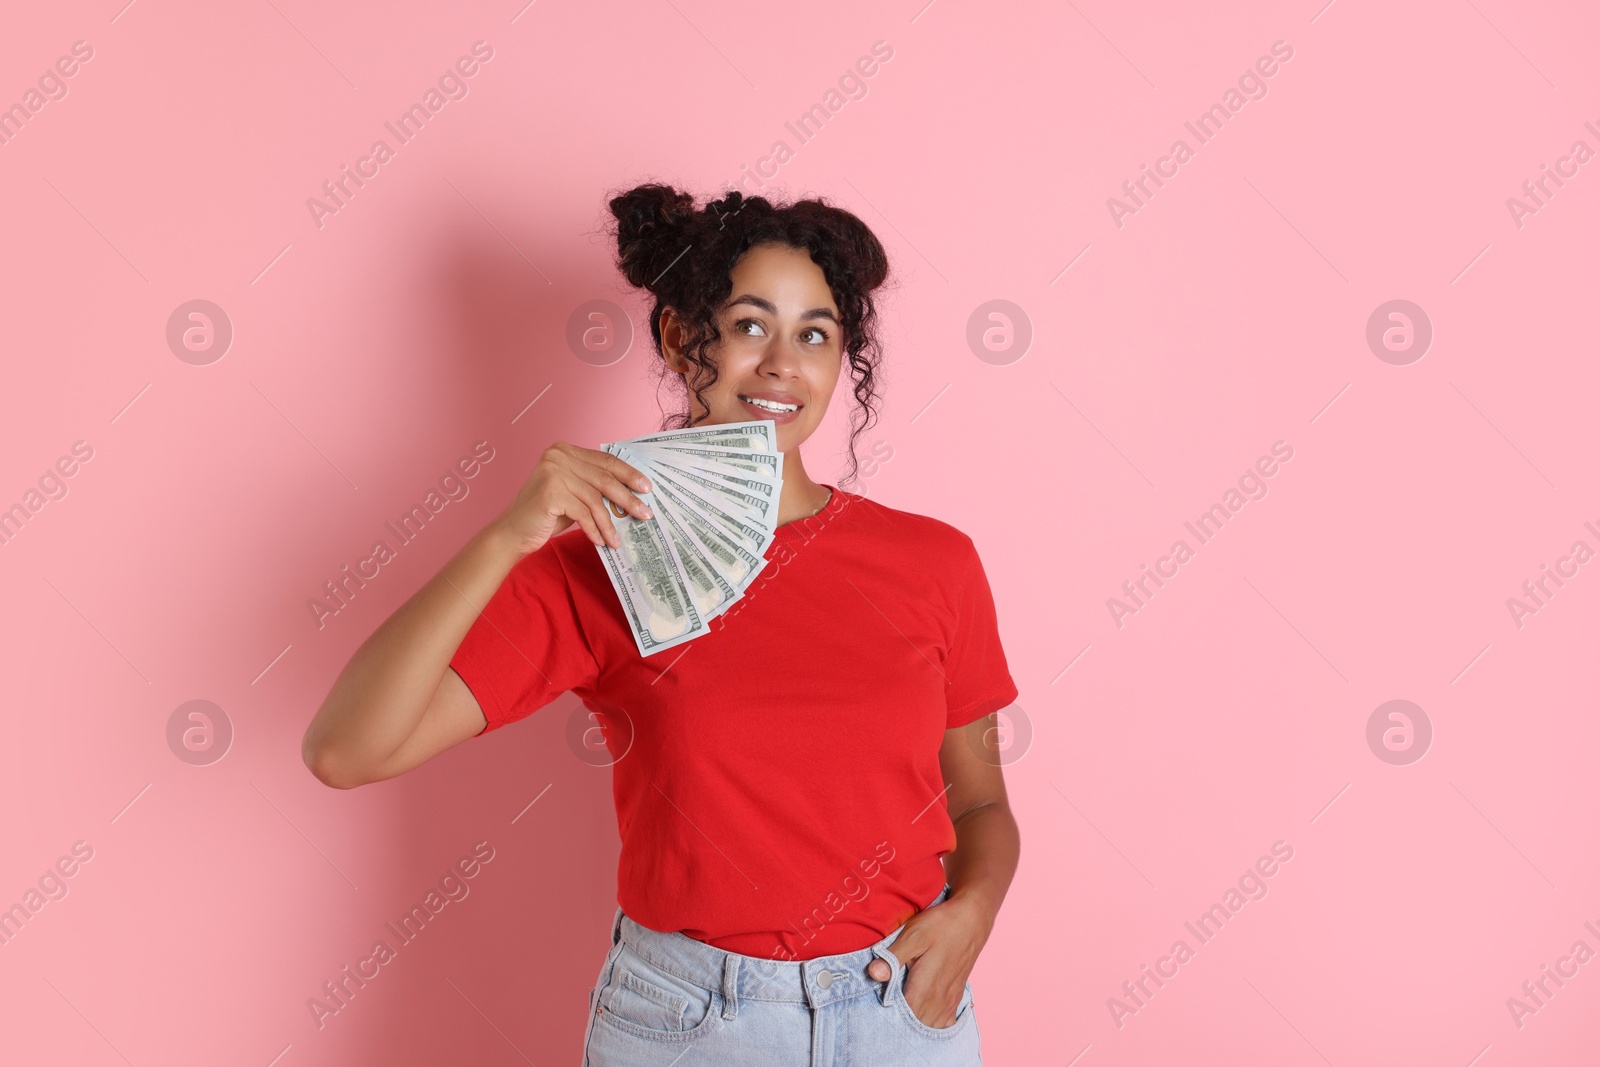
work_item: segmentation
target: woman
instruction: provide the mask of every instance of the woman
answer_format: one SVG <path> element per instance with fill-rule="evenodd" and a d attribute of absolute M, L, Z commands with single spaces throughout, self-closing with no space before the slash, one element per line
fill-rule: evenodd
<path fill-rule="evenodd" d="M 697 1063 L 970 1065 L 980 1063 L 969 976 L 1015 871 L 1020 843 L 992 745 L 993 713 L 1015 700 L 985 574 L 970 538 L 942 521 L 889 508 L 808 476 L 799 448 L 821 423 L 847 360 L 852 383 L 851 462 L 857 435 L 874 420 L 879 352 L 873 296 L 889 273 L 883 247 L 859 218 L 814 199 L 781 206 L 734 192 L 697 210 L 690 195 L 650 183 L 611 200 L 621 272 L 653 296 L 652 340 L 688 408 L 669 422 L 693 426 L 771 418 L 784 456 L 777 532 L 760 577 L 694 642 L 641 658 L 594 546 L 619 544 L 609 509 L 647 519 L 649 483 L 638 470 L 606 452 L 557 441 L 545 451 L 517 498 L 355 653 L 305 735 L 304 759 L 319 779 L 341 789 L 398 775 L 451 746 L 526 716 L 570 689 L 607 725 L 622 846 L 612 942 L 590 999 L 586 1067 L 674 1064 L 693 1044 Z"/>

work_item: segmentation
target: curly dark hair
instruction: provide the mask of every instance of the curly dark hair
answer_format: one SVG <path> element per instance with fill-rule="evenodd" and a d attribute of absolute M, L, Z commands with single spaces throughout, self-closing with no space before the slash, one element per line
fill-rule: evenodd
<path fill-rule="evenodd" d="M 654 296 L 650 317 L 651 335 L 658 355 L 657 374 L 681 383 L 686 406 L 690 391 L 705 409 L 705 393 L 719 378 L 713 351 L 722 340 L 714 316 L 731 294 L 731 272 L 742 255 L 756 244 L 775 244 L 806 251 L 823 273 L 839 312 L 844 354 L 848 360 L 856 405 L 850 416 L 850 470 L 840 483 L 844 487 L 855 481 L 860 466 L 855 447 L 858 436 L 876 422 L 881 349 L 877 334 L 878 317 L 871 293 L 884 285 L 890 272 L 886 253 L 874 233 L 855 215 L 815 197 L 777 206 L 762 196 L 746 197 L 735 189 L 697 209 L 691 194 L 660 183 L 642 184 L 610 199 L 618 268 L 630 284 Z M 665 306 L 674 307 L 685 325 L 684 355 L 696 369 L 682 378 L 668 369 L 662 352 L 661 315 Z M 690 408 L 664 418 L 662 429 L 684 428 L 694 424 Z"/>

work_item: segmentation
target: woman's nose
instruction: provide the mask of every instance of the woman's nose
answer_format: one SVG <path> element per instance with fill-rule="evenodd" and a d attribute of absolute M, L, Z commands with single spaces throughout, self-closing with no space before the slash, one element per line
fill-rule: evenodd
<path fill-rule="evenodd" d="M 792 375 L 798 365 L 798 354 L 794 350 L 791 342 L 773 341 L 764 351 L 761 366 L 762 371 L 780 376 Z"/>

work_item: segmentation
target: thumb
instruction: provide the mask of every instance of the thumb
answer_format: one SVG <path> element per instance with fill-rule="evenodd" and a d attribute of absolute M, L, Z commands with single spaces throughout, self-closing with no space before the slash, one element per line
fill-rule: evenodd
<path fill-rule="evenodd" d="M 886 961 L 875 958 L 869 965 L 867 969 L 870 976 L 879 981 L 888 981 L 892 976 L 892 969 Z"/>

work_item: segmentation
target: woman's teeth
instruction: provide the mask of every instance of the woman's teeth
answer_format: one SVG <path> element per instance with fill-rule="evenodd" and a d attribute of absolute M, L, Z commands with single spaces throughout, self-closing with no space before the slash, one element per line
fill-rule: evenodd
<path fill-rule="evenodd" d="M 745 402 L 769 411 L 780 412 L 796 411 L 800 405 L 796 404 L 785 404 L 759 399 L 741 396 L 740 399 Z"/>

